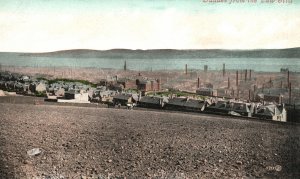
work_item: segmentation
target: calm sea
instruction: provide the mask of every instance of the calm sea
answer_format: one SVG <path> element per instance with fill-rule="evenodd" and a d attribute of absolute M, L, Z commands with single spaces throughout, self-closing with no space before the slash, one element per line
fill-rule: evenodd
<path fill-rule="evenodd" d="M 218 70 L 222 69 L 224 62 L 226 65 L 226 69 L 252 69 L 256 71 L 273 72 L 279 72 L 281 68 L 287 68 L 291 71 L 300 72 L 300 59 L 294 58 L 217 58 L 195 59 L 127 59 L 91 58 L 65 58 L 43 57 L 39 57 L 21 56 L 11 53 L 0 53 L 0 64 L 4 66 L 17 66 L 40 67 L 70 67 L 77 68 L 84 67 L 107 68 L 119 69 L 123 69 L 125 59 L 127 64 L 127 68 L 133 70 L 178 70 L 182 70 L 185 68 L 185 64 L 187 64 L 189 69 L 203 69 L 204 65 L 208 65 L 208 70 Z"/>

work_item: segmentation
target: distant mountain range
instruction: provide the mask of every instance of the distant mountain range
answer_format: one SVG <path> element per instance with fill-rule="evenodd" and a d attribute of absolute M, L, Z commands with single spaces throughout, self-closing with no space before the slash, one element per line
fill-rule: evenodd
<path fill-rule="evenodd" d="M 80 49 L 57 51 L 53 52 L 41 53 L 21 53 L 18 55 L 41 57 L 54 57 L 61 58 L 65 57 L 70 58 L 118 58 L 131 59 L 129 58 L 138 59 L 165 59 L 188 58 L 186 59 L 194 58 L 192 59 L 199 58 L 300 58 L 300 48 L 290 48 L 288 49 L 268 49 L 246 50 L 223 50 L 219 49 L 199 50 L 182 50 L 166 49 L 144 50 L 115 49 L 109 50 L 98 50 Z"/>

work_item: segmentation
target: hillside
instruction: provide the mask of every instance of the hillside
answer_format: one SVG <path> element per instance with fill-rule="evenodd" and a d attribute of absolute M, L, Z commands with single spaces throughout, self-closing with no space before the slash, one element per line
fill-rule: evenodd
<path fill-rule="evenodd" d="M 254 120 L 233 119 L 225 117 L 149 111 L 97 108 L 75 107 L 21 104 L 10 104 L 0 103 L 0 178 L 109 178 L 176 178 L 299 178 L 299 165 L 300 129 L 298 125 L 290 125 L 279 123 L 271 123 Z M 40 155 L 31 157 L 27 155 L 27 151 L 34 148 L 39 148 L 43 151 Z"/>
<path fill-rule="evenodd" d="M 247 50 L 222 50 L 218 49 L 202 50 L 181 50 L 167 49 L 145 50 L 134 50 L 124 49 L 100 50 L 77 49 L 52 52 L 44 53 L 20 53 L 20 55 L 30 56 L 49 57 L 66 57 L 95 58 L 122 58 L 146 59 L 156 59 L 185 58 L 189 59 L 190 58 L 300 58 L 300 48 L 291 48 L 289 49 L 269 49 Z"/>

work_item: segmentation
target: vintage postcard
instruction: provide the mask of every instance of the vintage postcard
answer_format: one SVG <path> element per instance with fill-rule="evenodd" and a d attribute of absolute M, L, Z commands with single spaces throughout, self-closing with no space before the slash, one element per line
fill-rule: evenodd
<path fill-rule="evenodd" d="M 0 0 L 0 178 L 64 179 L 111 178 L 300 178 L 300 29 L 300 2 L 296 0 Z"/>

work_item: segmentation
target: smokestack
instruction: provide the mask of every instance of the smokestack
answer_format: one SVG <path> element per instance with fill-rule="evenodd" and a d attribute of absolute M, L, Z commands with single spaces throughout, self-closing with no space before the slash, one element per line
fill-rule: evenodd
<path fill-rule="evenodd" d="M 228 90 L 230 87 L 230 78 L 228 76 Z"/>
<path fill-rule="evenodd" d="M 187 76 L 187 64 L 185 64 L 185 73 Z"/>
<path fill-rule="evenodd" d="M 200 78 L 198 76 L 197 84 L 197 88 L 200 88 Z"/>
<path fill-rule="evenodd" d="M 238 86 L 238 71 L 236 71 L 236 86 Z"/>
<path fill-rule="evenodd" d="M 249 88 L 249 97 L 248 95 L 249 98 L 249 102 L 251 99 L 251 90 Z"/>
<path fill-rule="evenodd" d="M 247 68 L 245 71 L 245 81 L 247 81 Z"/>
<path fill-rule="evenodd" d="M 251 81 L 252 75 L 252 70 L 250 68 L 249 74 L 249 78 Z"/>
<path fill-rule="evenodd" d="M 128 70 L 127 69 L 127 66 L 126 61 L 125 59 L 124 66 L 124 71 Z"/>
<path fill-rule="evenodd" d="M 291 81 L 289 84 L 289 103 L 291 106 Z"/>
<path fill-rule="evenodd" d="M 290 83 L 290 72 L 288 70 L 287 77 L 287 82 L 289 86 Z"/>
<path fill-rule="evenodd" d="M 223 78 L 225 75 L 225 63 L 223 63 Z"/>

